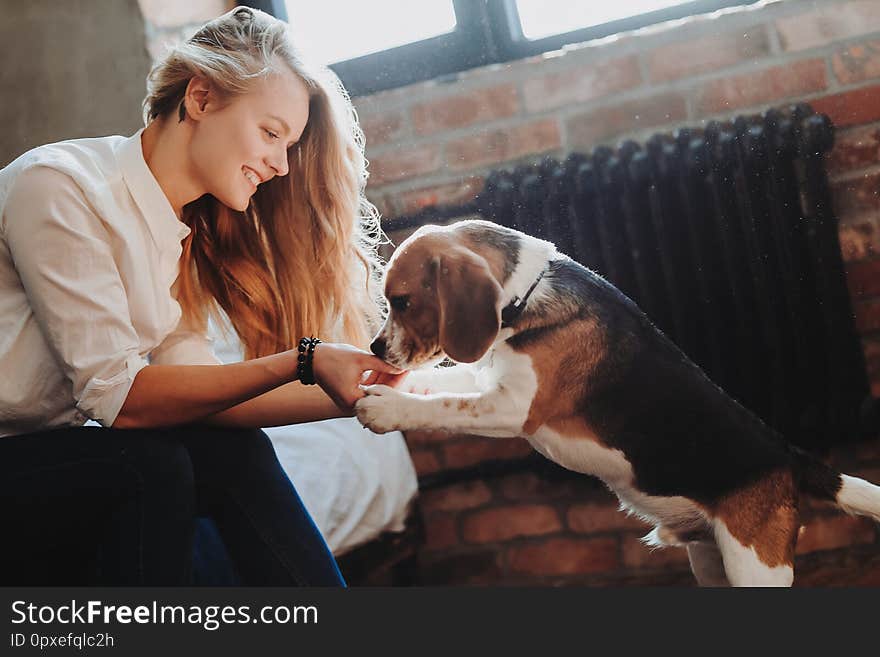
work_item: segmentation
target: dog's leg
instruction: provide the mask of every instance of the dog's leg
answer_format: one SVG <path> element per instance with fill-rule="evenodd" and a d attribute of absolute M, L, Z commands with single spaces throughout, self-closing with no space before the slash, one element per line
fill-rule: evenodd
<path fill-rule="evenodd" d="M 473 367 L 466 364 L 460 364 L 449 367 L 437 367 L 412 371 L 408 374 L 401 387 L 403 391 L 416 394 L 461 393 L 478 392 L 480 388 L 477 382 L 477 374 Z"/>
<path fill-rule="evenodd" d="M 711 541 L 695 541 L 686 544 L 691 569 L 699 586 L 704 587 L 726 587 L 730 585 L 726 575 L 722 555 L 717 545 Z"/>
<path fill-rule="evenodd" d="M 723 521 L 715 520 L 715 533 L 716 541 L 722 557 L 725 572 L 728 580 L 732 586 L 791 586 L 793 582 L 793 559 L 789 558 L 786 562 L 772 566 L 768 565 L 759 555 L 762 536 L 758 535 L 752 545 L 746 546 L 730 533 Z"/>
<path fill-rule="evenodd" d="M 405 393 L 383 385 L 366 386 L 366 396 L 356 402 L 355 409 L 361 423 L 378 433 L 399 430 L 403 431 L 424 429 L 466 433 L 495 437 L 512 437 L 521 435 L 531 401 L 518 399 L 515 393 L 508 387 L 495 387 L 485 392 L 421 395 Z"/>

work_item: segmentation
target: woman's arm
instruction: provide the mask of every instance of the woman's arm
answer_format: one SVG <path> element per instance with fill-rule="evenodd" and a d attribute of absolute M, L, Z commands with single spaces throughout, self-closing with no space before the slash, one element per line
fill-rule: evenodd
<path fill-rule="evenodd" d="M 205 418 L 206 424 L 240 427 L 272 427 L 353 415 L 353 411 L 340 408 L 319 386 L 305 386 L 298 382 L 291 382 L 247 401 Z"/>
<path fill-rule="evenodd" d="M 149 365 L 138 372 L 122 407 L 113 424 L 114 428 L 140 428 L 176 425 L 202 421 L 217 424 L 257 427 L 280 425 L 346 415 L 363 393 L 359 386 L 364 372 L 368 370 L 395 375 L 398 371 L 369 353 L 347 345 L 321 343 L 314 351 L 313 370 L 321 389 L 307 388 L 296 382 L 297 352 L 293 350 L 270 356 L 226 365 Z"/>
<path fill-rule="evenodd" d="M 140 370 L 134 379 L 125 401 L 112 426 L 116 428 L 139 428 L 175 425 L 199 421 L 296 379 L 296 352 L 284 352 L 279 354 L 244 362 L 218 366 L 204 365 L 150 365 Z"/>

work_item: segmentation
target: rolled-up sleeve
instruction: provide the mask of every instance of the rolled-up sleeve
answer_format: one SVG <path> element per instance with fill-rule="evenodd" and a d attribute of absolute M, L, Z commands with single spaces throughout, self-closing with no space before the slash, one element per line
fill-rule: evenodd
<path fill-rule="evenodd" d="M 204 331 L 187 326 L 182 320 L 177 329 L 167 336 L 163 342 L 151 352 L 149 357 L 151 364 L 164 365 L 216 365 L 221 364 L 212 347 L 213 341 Z"/>
<path fill-rule="evenodd" d="M 72 386 L 72 393 L 79 412 L 105 426 L 113 424 L 127 396 L 136 375 L 148 363 L 139 352 L 139 339 L 131 321 L 126 292 L 115 261 L 108 231 L 74 180 L 65 174 L 45 166 L 36 166 L 19 174 L 5 204 L 5 238 L 35 318 L 49 347 Z"/>

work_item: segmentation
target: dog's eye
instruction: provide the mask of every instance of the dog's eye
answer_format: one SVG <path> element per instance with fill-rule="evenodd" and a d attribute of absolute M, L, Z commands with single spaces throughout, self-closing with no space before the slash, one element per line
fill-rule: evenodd
<path fill-rule="evenodd" d="M 404 311 L 409 308 L 410 304 L 409 297 L 407 296 L 396 296 L 390 298 L 389 302 L 392 308 L 397 311 Z"/>

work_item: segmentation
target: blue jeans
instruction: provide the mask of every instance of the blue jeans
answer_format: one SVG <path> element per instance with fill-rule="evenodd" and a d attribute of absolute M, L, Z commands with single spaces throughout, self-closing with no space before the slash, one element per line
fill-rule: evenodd
<path fill-rule="evenodd" d="M 217 529 L 241 584 L 255 586 L 345 586 L 344 580 L 327 545 L 279 463 L 269 438 L 261 431 L 190 425 L 175 429 L 120 430 L 97 427 L 78 427 L 0 438 L 0 585 L 188 585 L 192 584 L 193 538 L 197 516 L 207 516 Z"/>

